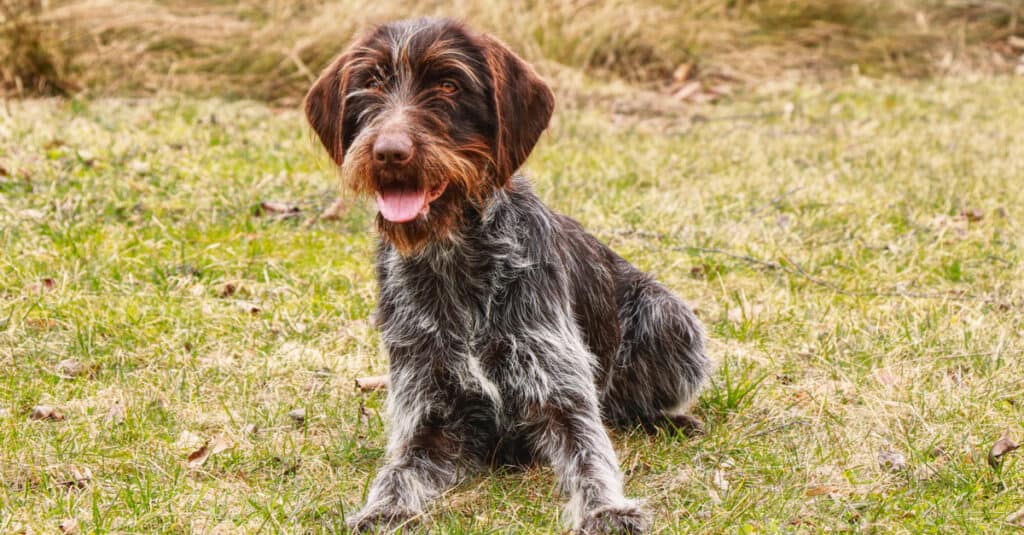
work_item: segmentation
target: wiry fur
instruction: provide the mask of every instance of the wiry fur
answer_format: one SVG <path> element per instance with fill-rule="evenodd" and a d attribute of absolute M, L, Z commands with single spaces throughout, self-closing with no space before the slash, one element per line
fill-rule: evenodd
<path fill-rule="evenodd" d="M 701 325 L 684 302 L 585 232 L 575 221 L 549 211 L 523 177 L 511 175 L 529 153 L 551 114 L 550 92 L 527 66 L 493 38 L 473 34 L 453 22 L 426 20 L 385 25 L 362 39 L 325 73 L 306 101 L 311 123 L 356 190 L 372 192 L 391 179 L 420 184 L 448 180 L 451 185 L 423 217 L 409 223 L 389 224 L 378 217 L 383 238 L 375 259 L 379 286 L 378 323 L 390 360 L 387 461 L 371 485 L 365 507 L 347 521 L 357 532 L 396 528 L 421 515 L 438 495 L 485 466 L 543 461 L 552 464 L 568 502 L 567 517 L 573 527 L 587 533 L 641 533 L 648 519 L 636 502 L 623 496 L 621 472 L 604 424 L 623 426 L 693 423 L 683 410 L 704 382 L 710 366 Z M 360 89 L 342 89 L 340 80 L 366 76 L 353 68 L 397 71 L 394 62 L 410 67 L 405 87 L 413 87 L 422 62 L 448 61 L 447 73 L 471 88 L 443 119 L 423 117 L 441 113 L 412 92 L 352 108 Z M 380 125 L 406 113 L 419 158 L 401 172 L 373 167 L 367 154 Z"/>

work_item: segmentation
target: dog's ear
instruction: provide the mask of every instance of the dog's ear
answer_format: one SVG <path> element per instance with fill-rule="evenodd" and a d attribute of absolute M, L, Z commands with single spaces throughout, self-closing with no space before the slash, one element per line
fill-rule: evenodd
<path fill-rule="evenodd" d="M 528 64 L 516 55 L 505 45 L 493 37 L 480 35 L 481 48 L 486 59 L 493 84 L 494 104 L 497 117 L 494 158 L 498 180 L 502 185 L 506 184 L 513 174 L 525 161 L 548 124 L 554 108 L 554 97 L 550 88 Z"/>
<path fill-rule="evenodd" d="M 345 148 L 343 130 L 345 99 L 347 91 L 349 74 L 348 70 L 349 54 L 345 52 L 338 56 L 322 73 L 306 95 L 304 105 L 307 120 L 334 162 L 338 165 L 342 165 Z"/>

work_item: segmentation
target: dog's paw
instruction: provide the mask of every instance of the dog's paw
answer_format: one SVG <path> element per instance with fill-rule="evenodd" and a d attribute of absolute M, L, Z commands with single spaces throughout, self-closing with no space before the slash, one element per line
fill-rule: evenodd
<path fill-rule="evenodd" d="M 368 506 L 361 511 L 347 518 L 346 525 L 352 533 L 385 534 L 392 533 L 400 529 L 404 532 L 409 530 L 415 525 L 415 521 L 418 515 L 403 508 L 392 506 Z"/>
<path fill-rule="evenodd" d="M 677 415 L 666 415 L 665 418 L 673 427 L 683 432 L 688 437 L 697 437 L 705 434 L 704 424 L 700 419 L 688 414 L 679 414 Z"/>
<path fill-rule="evenodd" d="M 636 505 L 616 506 L 602 507 L 591 511 L 585 516 L 580 526 L 579 533 L 586 535 L 638 535 L 645 532 L 648 524 L 648 515 Z"/>

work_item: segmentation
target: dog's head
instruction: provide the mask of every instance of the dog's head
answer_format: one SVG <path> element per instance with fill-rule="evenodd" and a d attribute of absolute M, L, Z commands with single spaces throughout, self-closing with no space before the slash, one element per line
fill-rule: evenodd
<path fill-rule="evenodd" d="M 380 25 L 358 39 L 326 68 L 308 93 L 305 104 L 307 118 L 332 159 L 340 166 L 343 180 L 355 192 L 376 197 L 379 230 L 404 253 L 416 251 L 431 239 L 445 239 L 458 225 L 467 208 L 482 209 L 495 190 L 507 186 L 512 175 L 526 159 L 551 118 L 554 98 L 549 88 L 528 65 L 495 38 L 472 32 L 452 20 L 418 19 Z"/>

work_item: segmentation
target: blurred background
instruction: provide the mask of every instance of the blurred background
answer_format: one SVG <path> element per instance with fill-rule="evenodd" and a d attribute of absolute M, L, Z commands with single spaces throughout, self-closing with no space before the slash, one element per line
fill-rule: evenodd
<path fill-rule="evenodd" d="M 872 76 L 924 77 L 978 73 L 1024 73 L 1024 0 L 696 0 L 678 3 L 664 0 L 604 1 L 570 0 L 535 1 L 497 0 L 486 2 L 309 0 L 223 1 L 0 0 L 0 88 L 5 96 L 139 96 L 170 92 L 192 95 L 258 99 L 282 105 L 296 105 L 319 70 L 360 30 L 372 23 L 418 15 L 451 15 L 501 37 L 561 87 L 620 81 L 690 102 L 706 102 L 768 82 L 827 80 L 857 74 Z"/>

